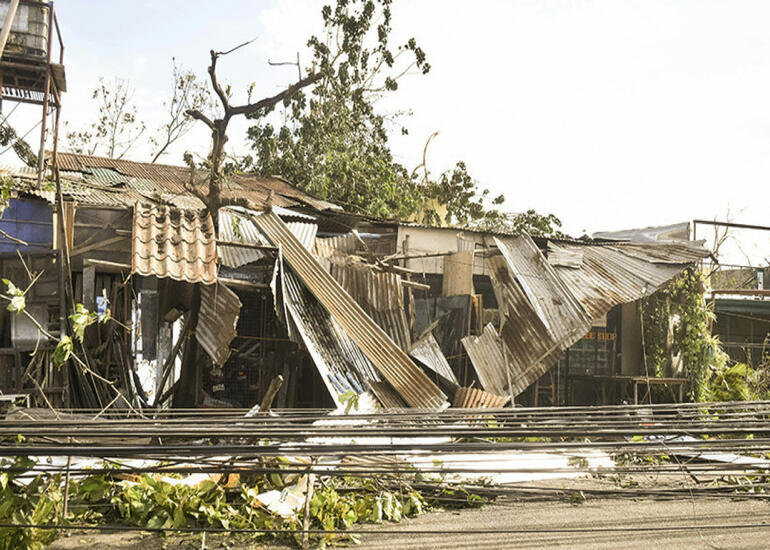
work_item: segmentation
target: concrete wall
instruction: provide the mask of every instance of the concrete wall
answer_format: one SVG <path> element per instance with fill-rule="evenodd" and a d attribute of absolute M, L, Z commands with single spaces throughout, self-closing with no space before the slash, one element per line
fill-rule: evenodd
<path fill-rule="evenodd" d="M 451 253 L 485 246 L 483 234 L 459 230 L 454 228 L 431 228 L 399 226 L 397 237 L 397 253 L 419 254 L 430 253 Z M 406 267 L 427 274 L 443 274 L 443 256 L 438 257 L 407 260 Z M 474 258 L 474 265 L 473 274 L 478 275 L 486 275 L 484 258 L 477 254 Z"/>

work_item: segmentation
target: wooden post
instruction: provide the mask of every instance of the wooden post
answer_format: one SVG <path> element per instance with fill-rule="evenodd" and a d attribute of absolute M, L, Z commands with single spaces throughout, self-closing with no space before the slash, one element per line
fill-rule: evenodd
<path fill-rule="evenodd" d="M 306 492 L 304 508 L 302 546 L 303 550 L 308 550 L 310 547 L 309 537 L 310 519 L 310 503 L 312 499 L 314 483 L 314 474 L 308 471 L 306 485 Z M 311 459 L 311 467 L 316 464 L 316 459 Z"/>
<path fill-rule="evenodd" d="M 284 379 L 282 375 L 277 375 L 270 383 L 266 392 L 261 402 L 259 411 L 262 413 L 269 411 L 272 405 L 273 400 L 280 389 L 283 383 Z"/>

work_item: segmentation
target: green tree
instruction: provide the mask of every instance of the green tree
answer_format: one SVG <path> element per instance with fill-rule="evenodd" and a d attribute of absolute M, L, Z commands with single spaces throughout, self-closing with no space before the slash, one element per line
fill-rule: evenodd
<path fill-rule="evenodd" d="M 277 129 L 266 119 L 267 109 L 251 114 L 256 124 L 248 131 L 256 154 L 254 170 L 263 175 L 279 174 L 289 179 L 308 192 L 338 203 L 349 209 L 384 218 L 408 218 L 419 210 L 423 196 L 419 183 L 404 166 L 394 161 L 388 140 L 386 125 L 390 121 L 375 109 L 376 100 L 398 89 L 398 80 L 411 71 L 426 73 L 431 70 L 424 53 L 413 38 L 395 47 L 390 44 L 391 24 L 390 0 L 339 0 L 335 6 L 324 6 L 322 10 L 324 29 L 320 37 L 312 36 L 308 43 L 313 55 L 312 65 L 322 76 L 313 88 L 296 94 L 284 104 L 285 122 Z"/>
<path fill-rule="evenodd" d="M 321 76 L 316 84 L 298 92 L 282 103 L 284 112 L 279 125 L 274 126 L 270 114 L 273 107 L 253 112 L 248 116 L 256 122 L 248 131 L 255 154 L 245 165 L 260 175 L 281 175 L 309 193 L 334 202 L 349 210 L 381 218 L 411 219 L 424 223 L 448 225 L 473 225 L 501 230 L 533 229 L 536 234 L 558 234 L 559 220 L 553 216 L 540 216 L 533 212 L 520 215 L 505 215 L 497 209 L 503 202 L 503 196 L 493 197 L 470 174 L 464 162 L 457 162 L 453 168 L 434 178 L 427 169 L 427 147 L 436 134 L 430 136 L 423 152 L 423 162 L 411 172 L 394 160 L 387 129 L 396 126 L 402 113 L 386 116 L 376 109 L 379 99 L 397 92 L 400 79 L 411 73 L 426 74 L 431 70 L 426 55 L 413 37 L 395 46 L 391 41 L 391 0 L 337 0 L 336 5 L 322 8 L 323 32 L 307 41 L 312 53 L 312 67 Z"/>

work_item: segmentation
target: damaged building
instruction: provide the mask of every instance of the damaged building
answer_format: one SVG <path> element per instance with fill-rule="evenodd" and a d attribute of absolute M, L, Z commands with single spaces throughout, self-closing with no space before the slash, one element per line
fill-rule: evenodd
<path fill-rule="evenodd" d="M 37 275 L 27 297 L 28 317 L 5 311 L 0 316 L 0 387 L 4 393 L 27 393 L 64 407 L 198 407 L 356 407 L 360 410 L 387 408 L 499 407 L 514 402 L 554 405 L 628 398 L 645 382 L 638 302 L 708 254 L 696 243 L 547 239 L 378 220 L 349 213 L 334 204 L 308 195 L 281 178 L 236 176 L 224 192 L 248 205 L 221 208 L 216 227 L 200 200 L 186 188 L 188 168 L 58 153 L 61 197 L 22 168 L 3 171 L 12 181 L 12 197 L 0 223 L 1 271 L 20 288 Z M 90 369 L 71 363 L 56 369 L 51 360 L 57 336 L 67 333 L 67 304 L 77 303 L 109 320 L 88 326 L 80 353 Z"/>

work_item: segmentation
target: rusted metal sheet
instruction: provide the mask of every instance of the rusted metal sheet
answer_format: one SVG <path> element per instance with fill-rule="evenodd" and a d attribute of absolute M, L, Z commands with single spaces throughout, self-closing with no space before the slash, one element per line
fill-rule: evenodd
<path fill-rule="evenodd" d="M 236 336 L 236 326 L 242 305 L 237 295 L 223 284 L 218 283 L 214 285 L 202 285 L 201 290 L 201 297 L 199 317 L 195 333 L 196 338 L 202 347 L 214 361 L 218 365 L 224 365 L 230 353 L 229 345 Z"/>
<path fill-rule="evenodd" d="M 274 246 L 281 245 L 283 257 L 304 283 L 373 363 L 377 369 L 411 407 L 438 408 L 445 406 L 446 397 L 439 389 L 409 358 L 406 354 L 364 311 L 361 307 L 323 267 L 291 232 L 283 221 L 271 211 L 252 217 L 258 227 Z"/>
<path fill-rule="evenodd" d="M 503 352 L 508 369 L 498 369 L 494 376 L 489 370 L 496 364 L 487 362 L 476 368 L 485 373 L 488 382 L 493 384 L 497 381 L 510 378 L 509 393 L 514 396 L 519 394 L 549 369 L 564 350 L 582 337 L 591 328 L 590 318 L 582 306 L 559 277 L 528 235 L 516 237 L 493 240 L 503 255 L 488 258 L 487 262 L 494 285 L 500 308 L 501 320 L 500 338 L 505 345 Z"/>
<path fill-rule="evenodd" d="M 539 316 L 548 329 L 554 341 L 564 349 L 579 339 L 590 330 L 591 320 L 581 305 L 558 276 L 530 237 L 525 234 L 517 237 L 502 239 L 495 237 L 494 241 L 506 260 L 509 268 L 533 305 Z"/>
<path fill-rule="evenodd" d="M 547 262 L 553 266 L 574 268 L 577 269 L 582 265 L 583 259 L 583 250 L 579 247 L 568 248 L 559 246 L 549 241 L 547 245 Z"/>
<path fill-rule="evenodd" d="M 462 339 L 462 343 L 469 357 L 481 385 L 484 390 L 500 395 L 505 395 L 509 393 L 507 389 L 510 374 L 506 373 L 507 368 L 503 350 L 503 343 L 493 325 L 491 323 L 486 325 L 481 335 L 477 336 L 468 336 Z"/>
<path fill-rule="evenodd" d="M 410 352 L 410 356 L 417 360 L 439 376 L 447 383 L 454 386 L 459 386 L 459 382 L 447 361 L 441 349 L 432 332 L 428 333 L 412 345 Z"/>
<path fill-rule="evenodd" d="M 478 409 L 491 409 L 503 407 L 507 403 L 509 396 L 500 396 L 474 388 L 462 387 L 457 390 L 453 400 L 453 407 L 459 408 Z"/>
<path fill-rule="evenodd" d="M 354 298 L 362 305 L 373 310 L 383 311 L 393 309 L 402 309 L 404 305 L 403 300 L 403 290 L 400 275 L 388 272 L 376 272 L 367 264 L 350 262 L 344 263 L 335 262 L 330 265 L 330 272 L 344 290 Z"/>
<path fill-rule="evenodd" d="M 597 319 L 604 315 L 613 307 L 619 304 L 631 302 L 651 294 L 661 286 L 684 270 L 689 263 L 653 263 L 625 253 L 614 246 L 595 246 L 562 245 L 558 247 L 569 250 L 579 248 L 584 259 L 578 269 L 555 266 L 556 272 L 592 318 Z M 642 245 L 656 247 L 660 245 Z"/>
<path fill-rule="evenodd" d="M 494 256 L 487 259 L 487 264 L 497 299 L 502 320 L 500 335 L 506 345 L 508 363 L 512 373 L 530 373 L 532 366 L 540 363 L 557 348 L 557 343 L 529 300 L 527 295 L 510 270 L 503 256 Z M 522 392 L 527 386 L 526 379 L 535 375 L 533 373 L 514 386 L 518 388 L 523 385 Z"/>
<path fill-rule="evenodd" d="M 710 255 L 710 252 L 702 246 L 702 242 L 689 244 L 684 242 L 664 243 L 619 243 L 611 245 L 612 248 L 632 257 L 651 263 L 662 264 L 672 264 L 683 265 L 698 261 Z"/>
<path fill-rule="evenodd" d="M 331 237 L 316 238 L 313 251 L 314 255 L 319 258 L 328 258 L 334 256 L 346 256 L 355 254 L 361 247 L 360 240 L 354 233 L 346 233 L 348 234 Z"/>
<path fill-rule="evenodd" d="M 200 211 L 184 210 L 163 206 L 153 206 L 137 203 L 134 208 L 132 244 L 132 272 L 145 276 L 169 277 L 181 281 L 193 283 L 214 284 L 216 280 L 216 264 L 217 254 L 212 220 L 208 214 Z"/>
<path fill-rule="evenodd" d="M 398 347 L 404 351 L 408 351 L 412 342 L 405 310 L 403 309 L 392 309 L 381 311 L 372 310 L 369 315 L 379 327 L 383 329 Z"/>
<path fill-rule="evenodd" d="M 343 288 L 363 309 L 393 340 L 403 351 L 408 351 L 411 346 L 411 337 L 403 301 L 403 290 L 400 276 L 389 272 L 375 271 L 370 265 L 359 262 L 344 261 L 339 260 L 329 261 L 329 270 L 331 274 Z"/>
<path fill-rule="evenodd" d="M 128 207 L 141 198 L 148 202 L 159 202 L 157 198 L 181 208 L 204 208 L 203 202 L 185 188 L 190 180 L 190 171 L 188 167 L 136 162 L 95 156 L 58 152 L 57 157 L 58 166 L 62 172 L 62 180 L 69 179 L 74 183 L 80 183 L 77 189 L 92 205 L 113 205 L 115 201 Z M 247 200 L 256 208 L 265 207 L 272 192 L 271 203 L 277 207 L 297 207 L 308 206 L 317 210 L 341 210 L 338 205 L 310 196 L 281 178 L 249 175 L 238 175 L 233 178 L 223 190 L 223 198 Z M 25 178 L 22 183 L 30 190 L 36 187 L 34 178 Z M 94 190 L 112 190 L 116 195 L 107 195 L 88 192 L 88 186 Z M 201 192 L 207 193 L 205 181 L 195 182 Z M 105 202 L 96 202 L 103 198 Z"/>

